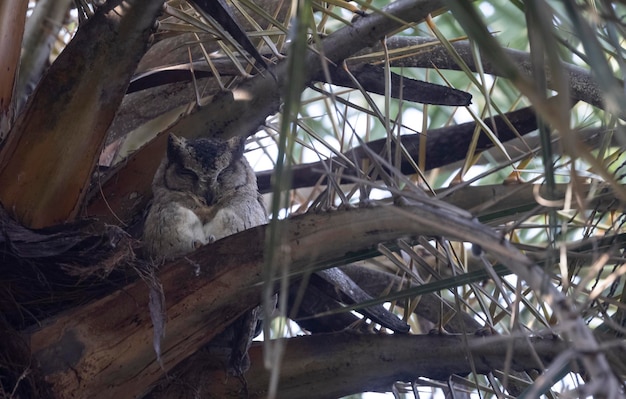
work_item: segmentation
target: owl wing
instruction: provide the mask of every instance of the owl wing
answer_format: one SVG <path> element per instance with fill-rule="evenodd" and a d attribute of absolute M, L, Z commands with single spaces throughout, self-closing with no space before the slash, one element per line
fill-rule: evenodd
<path fill-rule="evenodd" d="M 243 197 L 235 203 L 230 206 L 222 207 L 217 211 L 213 219 L 204 224 L 203 228 L 205 236 L 213 236 L 217 240 L 253 227 L 267 223 L 267 216 L 264 208 L 256 198 L 249 198 Z"/>
<path fill-rule="evenodd" d="M 147 245 L 150 255 L 154 258 L 170 259 L 191 252 L 200 246 L 211 242 L 211 237 L 205 234 L 202 223 L 197 215 L 190 209 L 175 202 L 172 202 L 159 209 L 152 209 L 146 220 L 144 235 L 144 241 Z"/>

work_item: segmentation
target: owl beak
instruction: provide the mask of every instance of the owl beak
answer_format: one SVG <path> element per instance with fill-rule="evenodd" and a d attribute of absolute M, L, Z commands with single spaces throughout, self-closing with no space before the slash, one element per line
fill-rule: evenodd
<path fill-rule="evenodd" d="M 212 205 L 213 203 L 213 197 L 214 197 L 212 192 L 208 192 L 205 196 L 205 198 L 204 199 L 207 205 Z"/>

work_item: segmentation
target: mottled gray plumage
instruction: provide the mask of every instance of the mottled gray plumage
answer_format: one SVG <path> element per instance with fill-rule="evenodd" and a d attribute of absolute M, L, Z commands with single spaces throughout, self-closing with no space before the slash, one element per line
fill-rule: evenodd
<path fill-rule="evenodd" d="M 198 247 L 224 237 L 267 222 L 266 211 L 258 192 L 255 174 L 243 155 L 243 138 L 237 137 L 227 140 L 208 138 L 189 140 L 170 135 L 168 139 L 167 155 L 156 172 L 152 185 L 154 199 L 144 225 L 144 244 L 149 256 L 154 259 L 169 259 L 189 253 Z"/>
<path fill-rule="evenodd" d="M 267 222 L 267 214 L 258 190 L 255 173 L 243 155 L 244 139 L 239 136 L 228 140 L 209 138 L 189 140 L 170 135 L 168 139 L 167 155 L 156 172 L 152 185 L 154 199 L 144 225 L 143 242 L 148 256 L 156 261 L 174 258 L 191 252 L 200 246 L 210 243 L 230 235 Z M 212 342 L 218 345 L 226 345 L 232 348 L 228 369 L 235 374 L 242 374 L 249 366 L 247 351 L 252 340 L 257 322 L 258 307 L 245 314 L 232 326 Z"/>

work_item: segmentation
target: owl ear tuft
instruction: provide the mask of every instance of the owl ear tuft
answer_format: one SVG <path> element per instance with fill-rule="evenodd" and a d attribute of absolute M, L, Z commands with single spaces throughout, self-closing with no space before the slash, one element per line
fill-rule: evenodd
<path fill-rule="evenodd" d="M 228 142 L 229 147 L 232 153 L 234 158 L 237 159 L 243 156 L 245 147 L 246 137 L 236 136 L 229 139 Z"/>
<path fill-rule="evenodd" d="M 174 163 L 183 164 L 184 156 L 183 152 L 185 147 L 186 141 L 184 138 L 180 138 L 171 133 L 170 133 L 168 137 L 167 152 L 167 156 L 169 161 Z"/>

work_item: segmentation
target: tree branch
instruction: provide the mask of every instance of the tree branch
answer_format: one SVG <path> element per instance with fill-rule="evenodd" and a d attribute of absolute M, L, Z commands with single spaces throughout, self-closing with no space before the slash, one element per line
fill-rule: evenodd
<path fill-rule="evenodd" d="M 18 73 L 22 41 L 25 27 L 26 15 L 28 4 L 18 0 L 7 0 L 0 3 L 0 53 L 2 56 L 0 59 L 0 70 L 2 73 L 0 76 L 0 144 L 9 130 L 15 115 L 15 108 L 16 102 L 14 98 L 16 78 Z"/>
<path fill-rule="evenodd" d="M 258 75 L 242 84 L 233 91 L 216 95 L 209 104 L 195 108 L 187 114 L 180 117 L 167 131 L 186 137 L 195 137 L 210 135 L 223 137 L 246 136 L 253 134 L 268 116 L 277 112 L 280 104 L 280 94 L 286 78 L 286 62 L 282 62 L 271 68 L 278 79 L 278 84 L 269 73 Z M 87 215 L 110 219 L 113 212 L 121 221 L 127 222 L 136 214 L 136 210 L 145 204 L 149 197 L 151 180 L 165 150 L 166 136 L 163 130 L 156 138 L 132 155 L 124 165 L 111 171 L 101 187 L 90 194 Z M 399 22 L 382 14 L 372 14 L 365 18 L 361 18 L 352 25 L 338 30 L 321 41 L 321 47 L 316 50 L 324 55 L 327 62 L 337 64 L 347 57 L 365 47 L 375 45 L 380 39 L 402 26 Z M 396 0 L 382 10 L 386 13 L 410 22 L 418 21 L 445 6 L 442 0 Z M 319 54 L 309 50 L 305 64 L 310 68 L 305 72 L 308 82 L 323 69 Z"/>
<path fill-rule="evenodd" d="M 118 1 L 109 2 L 84 24 L 50 68 L 38 86 L 25 110 L 21 113 L 3 144 L 0 153 L 0 202 L 22 223 L 35 229 L 66 222 L 77 216 L 108 129 L 121 102 L 132 74 L 145 50 L 156 17 L 160 10 L 164 0 L 146 1 Z"/>
<path fill-rule="evenodd" d="M 402 37 L 396 36 L 388 40 L 387 45 L 389 49 L 399 49 L 414 46 L 433 44 L 425 47 L 415 54 L 405 57 L 398 57 L 391 62 L 391 66 L 398 67 L 408 67 L 431 68 L 435 67 L 441 69 L 460 70 L 459 66 L 450 55 L 446 49 L 435 40 L 431 38 L 415 37 Z M 574 99 L 582 101 L 600 108 L 604 107 L 602 100 L 602 94 L 596 82 L 589 71 L 579 66 L 562 62 L 561 66 L 569 77 L 570 93 Z M 525 75 L 532 76 L 532 63 L 528 52 L 505 48 L 504 52 L 510 57 Z M 459 55 L 472 71 L 478 71 L 470 43 L 465 40 L 451 43 Z M 496 76 L 502 76 L 493 64 L 489 57 L 483 57 L 481 66 L 485 73 Z M 554 90 L 555 88 L 550 71 L 546 69 L 546 75 L 548 87 Z M 380 54 L 377 58 L 382 59 L 382 48 L 378 46 L 368 50 L 367 52 Z M 358 63 L 365 62 L 361 58 Z"/>
<path fill-rule="evenodd" d="M 71 311 L 31 334 L 30 339 L 33 354 L 59 397 L 68 397 L 69 393 L 92 398 L 141 394 L 165 372 L 200 348 L 244 312 L 259 303 L 263 274 L 262 269 L 266 226 L 259 226 L 203 247 L 187 258 L 177 260 L 166 266 L 159 275 L 165 295 L 168 319 L 167 334 L 161 344 L 163 369 L 157 364 L 151 342 L 152 338 L 148 308 L 148 286 L 140 281 L 85 307 Z M 560 292 L 551 285 L 547 285 L 543 270 L 514 248 L 497 233 L 479 223 L 469 215 L 450 206 L 443 207 L 439 201 L 418 197 L 416 207 L 381 206 L 318 214 L 306 214 L 282 221 L 280 227 L 286 234 L 281 253 L 273 256 L 288 267 L 293 276 L 371 256 L 378 243 L 415 235 L 436 235 L 477 244 L 525 280 L 539 293 L 544 293 L 562 322 L 575 327 L 567 330 L 573 349 L 590 348 L 581 354 L 591 368 L 598 361 L 601 371 L 606 364 L 589 329 Z M 194 270 L 201 274 L 194 278 Z"/>
<path fill-rule="evenodd" d="M 475 121 L 462 124 L 430 130 L 428 136 L 426 152 L 427 156 L 425 169 L 429 170 L 449 164 L 464 159 L 473 137 L 476 126 Z M 530 106 L 516 111 L 510 112 L 503 116 L 497 115 L 493 119 L 487 118 L 483 121 L 488 125 L 495 124 L 499 137 L 502 142 L 510 140 L 533 131 L 537 128 L 536 115 Z M 340 163 L 336 156 L 327 160 L 293 166 L 291 188 L 298 188 L 315 186 L 321 178 L 327 176 L 326 166 Z M 421 134 L 401 135 L 402 144 L 413 159 L 417 159 L 419 153 Z M 257 172 L 257 182 L 261 193 L 271 192 L 271 181 L 273 170 Z M 365 150 L 359 146 L 343 154 L 349 159 L 359 161 L 368 158 Z M 476 145 L 477 152 L 491 148 L 495 145 L 487 135 L 479 135 Z M 357 170 L 347 167 L 337 181 L 342 184 L 355 182 L 351 177 L 357 176 Z M 380 154 L 387 142 L 386 138 L 367 143 L 368 148 L 375 152 Z M 412 174 L 416 173 L 412 163 L 403 158 L 400 165 L 400 170 L 405 174 Z M 395 143 L 391 142 L 391 153 L 395 151 Z M 515 126 L 515 130 L 511 129 L 510 125 Z"/>
<path fill-rule="evenodd" d="M 277 398 L 335 398 L 367 391 L 390 392 L 392 384 L 398 381 L 410 382 L 420 377 L 443 380 L 454 374 L 466 375 L 474 371 L 482 375 L 506 367 L 506 354 L 511 353 L 513 361 L 509 365 L 511 370 L 519 371 L 537 369 L 541 370 L 567 348 L 567 343 L 553 338 L 517 338 L 497 336 L 484 337 L 455 335 L 382 335 L 347 333 L 335 333 L 289 338 L 286 343 L 288 347 L 283 360 Z M 193 375 L 192 391 L 207 393 L 220 398 L 241 398 L 243 388 L 240 380 L 225 375 L 221 363 L 211 356 L 205 354 L 183 371 L 186 377 Z M 266 398 L 270 372 L 263 367 L 262 345 L 254 345 L 250 351 L 252 366 L 245 376 L 249 398 Z M 171 391 L 157 389 L 145 399 L 158 399 L 171 398 Z M 172 385 L 176 388 L 176 371 L 174 371 Z"/>

